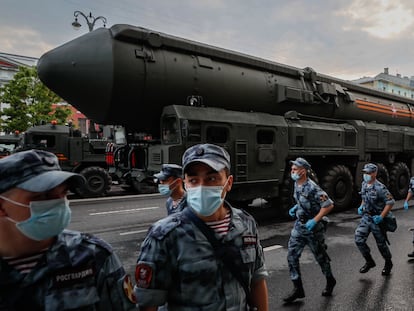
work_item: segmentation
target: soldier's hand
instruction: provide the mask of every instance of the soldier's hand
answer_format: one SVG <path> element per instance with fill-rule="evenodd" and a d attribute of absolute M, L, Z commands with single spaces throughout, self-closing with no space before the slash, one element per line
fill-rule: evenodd
<path fill-rule="evenodd" d="M 373 220 L 375 224 L 379 224 L 383 221 L 383 217 L 380 215 L 375 215 L 374 217 L 373 215 Z"/>
<path fill-rule="evenodd" d="M 298 209 L 298 205 L 297 204 L 290 209 L 289 210 L 289 215 L 293 218 L 297 217 L 296 216 L 296 210 Z"/>
<path fill-rule="evenodd" d="M 362 215 L 365 209 L 364 205 L 361 205 L 358 209 L 358 215 Z"/>
<path fill-rule="evenodd" d="M 408 210 L 409 206 L 407 201 L 405 201 L 403 207 L 404 205 L 404 209 L 407 210 Z"/>
<path fill-rule="evenodd" d="M 315 227 L 317 223 L 314 219 L 311 219 L 307 221 L 305 227 L 306 225 L 307 230 L 312 231 L 314 227 Z"/>

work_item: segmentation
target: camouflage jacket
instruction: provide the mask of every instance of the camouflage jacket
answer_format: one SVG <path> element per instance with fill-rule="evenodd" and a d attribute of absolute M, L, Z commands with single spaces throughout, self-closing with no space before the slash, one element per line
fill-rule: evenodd
<path fill-rule="evenodd" d="M 131 292 L 128 299 L 128 288 L 132 289 L 132 284 L 125 272 L 118 258 L 107 243 L 93 236 L 73 231 L 66 230 L 58 236 L 56 241 L 40 260 L 30 273 L 24 275 L 8 265 L 4 260 L 0 259 L 0 310 L 118 310 L 136 310 L 135 304 L 130 301 L 134 299 Z"/>
<path fill-rule="evenodd" d="M 244 289 L 230 271 L 225 268 L 221 260 L 217 259 L 210 243 L 201 231 L 186 217 L 184 212 L 177 212 L 157 222 L 151 227 L 147 236 L 142 245 L 141 252 L 137 261 L 135 293 L 140 306 L 160 306 L 167 302 L 169 311 L 178 310 L 182 311 L 199 310 L 207 311 L 236 310 L 245 310 L 246 302 L 246 295 Z M 241 274 L 247 284 L 251 284 L 254 280 L 262 279 L 268 275 L 265 269 L 263 252 L 259 239 L 255 220 L 244 211 L 230 207 L 231 215 L 230 229 L 222 241 L 236 246 L 240 253 L 245 268 Z"/>

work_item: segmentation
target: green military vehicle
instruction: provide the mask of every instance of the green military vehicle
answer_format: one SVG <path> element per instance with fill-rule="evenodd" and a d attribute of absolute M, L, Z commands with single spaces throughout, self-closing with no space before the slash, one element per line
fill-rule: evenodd
<path fill-rule="evenodd" d="M 107 194 L 111 187 L 112 179 L 107 170 L 107 166 L 105 158 L 105 150 L 106 146 L 109 141 L 107 138 L 98 138 L 94 139 L 90 138 L 82 137 L 79 131 L 65 125 L 46 124 L 31 127 L 22 134 L 21 149 L 31 149 L 33 148 L 46 150 L 53 153 L 58 157 L 60 165 L 63 170 L 75 172 L 79 173 L 85 177 L 87 182 L 85 188 L 77 189 L 77 194 L 83 197 L 92 197 L 103 196 Z"/>
<path fill-rule="evenodd" d="M 118 154 L 139 182 L 144 182 L 165 163 L 181 163 L 181 156 L 186 148 L 197 143 L 214 143 L 225 147 L 231 155 L 234 186 L 229 198 L 242 204 L 261 197 L 272 203 L 275 213 L 285 213 L 291 205 L 292 191 L 289 161 L 299 156 L 305 157 L 310 163 L 321 185 L 333 199 L 337 210 L 350 208 L 358 197 L 363 164 L 374 161 L 379 167 L 379 176 L 398 200 L 405 197 L 414 167 L 414 100 L 371 89 L 315 72 L 310 68 L 300 69 L 146 29 L 127 25 L 115 25 L 109 29 L 98 29 L 44 54 L 38 62 L 39 77 L 51 89 L 90 117 L 101 123 L 124 125 L 129 133 L 128 152 Z M 147 143 L 134 139 L 134 133 L 152 133 L 153 139 Z"/>
<path fill-rule="evenodd" d="M 19 145 L 21 139 L 20 134 L 16 133 L 14 134 L 10 134 L 0 135 L 0 158 L 7 156 L 14 152 L 14 151 Z"/>

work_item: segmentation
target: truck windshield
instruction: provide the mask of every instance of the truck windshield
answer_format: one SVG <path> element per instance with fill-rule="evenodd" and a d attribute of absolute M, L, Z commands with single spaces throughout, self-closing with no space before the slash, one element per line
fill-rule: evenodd
<path fill-rule="evenodd" d="M 178 121 L 176 117 L 174 116 L 164 116 L 162 120 L 162 140 L 164 144 L 174 144 L 179 143 L 179 130 Z"/>

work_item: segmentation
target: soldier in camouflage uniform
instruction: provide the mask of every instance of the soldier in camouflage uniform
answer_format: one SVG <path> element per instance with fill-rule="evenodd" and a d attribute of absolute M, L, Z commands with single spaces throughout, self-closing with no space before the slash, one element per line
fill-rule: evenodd
<path fill-rule="evenodd" d="M 71 213 L 66 195 L 69 188 L 79 187 L 84 184 L 84 178 L 77 174 L 61 171 L 57 157 L 48 151 L 30 150 L 11 155 L 0 160 L 0 310 L 136 310 L 131 280 L 125 273 L 118 258 L 107 243 L 93 236 L 63 229 L 69 225 Z"/>
<path fill-rule="evenodd" d="M 156 310 L 158 306 L 168 303 L 168 310 L 233 311 L 248 310 L 247 304 L 259 311 L 268 310 L 268 303 L 265 266 L 263 253 L 254 219 L 244 211 L 234 208 L 223 200 L 232 187 L 233 177 L 230 173 L 230 158 L 227 152 L 221 147 L 209 144 L 191 146 L 183 155 L 183 168 L 187 193 L 187 206 L 184 211 L 172 214 L 154 224 L 150 229 L 142 245 L 136 268 L 136 283 L 135 292 L 141 311 Z M 200 222 L 209 229 L 221 245 L 232 251 L 232 262 L 237 268 L 240 280 L 235 275 L 215 252 L 217 248 L 213 247 L 208 238 L 199 226 Z M 193 217 L 199 220 L 197 225 Z"/>
<path fill-rule="evenodd" d="M 294 192 L 294 198 L 297 204 L 289 210 L 290 217 L 298 218 L 296 219 L 288 244 L 288 254 L 287 258 L 290 272 L 290 276 L 294 286 L 293 291 L 284 298 L 285 303 L 290 303 L 299 298 L 305 297 L 299 264 L 299 259 L 305 246 L 308 245 L 327 280 L 325 288 L 322 293 L 323 296 L 331 296 L 336 281 L 332 273 L 330 263 L 330 259 L 326 251 L 327 247 L 325 243 L 325 225 L 323 219 L 333 208 L 333 202 L 321 188 L 313 181 L 308 176 L 308 171 L 311 167 L 309 163 L 303 158 L 298 158 L 294 161 L 291 161 L 291 177 L 295 181 Z"/>
<path fill-rule="evenodd" d="M 377 173 L 377 165 L 368 162 L 363 169 L 363 180 L 361 190 L 362 201 L 357 213 L 362 216 L 360 223 L 355 232 L 355 243 L 366 261 L 365 265 L 360 269 L 360 273 L 365 273 L 377 265 L 371 256 L 370 249 L 366 242 L 371 231 L 374 236 L 379 250 L 385 260 L 385 264 L 381 275 L 389 275 L 393 265 L 391 259 L 392 256 L 386 242 L 386 236 L 381 228 L 381 224 L 392 208 L 395 202 L 389 190 L 380 182 L 376 179 Z"/>
<path fill-rule="evenodd" d="M 163 164 L 160 172 L 154 175 L 158 183 L 158 187 L 159 191 L 162 195 L 168 195 L 168 198 L 166 202 L 166 207 L 168 215 L 180 211 L 184 209 L 186 205 L 186 193 L 183 187 L 182 171 L 182 167 L 178 165 L 174 164 Z"/>
<path fill-rule="evenodd" d="M 411 177 L 408 191 L 406 199 L 404 203 L 404 209 L 407 210 L 408 210 L 409 207 L 408 202 L 413 196 L 414 194 L 414 177 Z M 408 257 L 414 258 L 414 249 L 413 252 L 408 254 Z M 412 229 L 411 229 L 413 232 L 413 247 L 414 245 L 414 230 Z"/>

